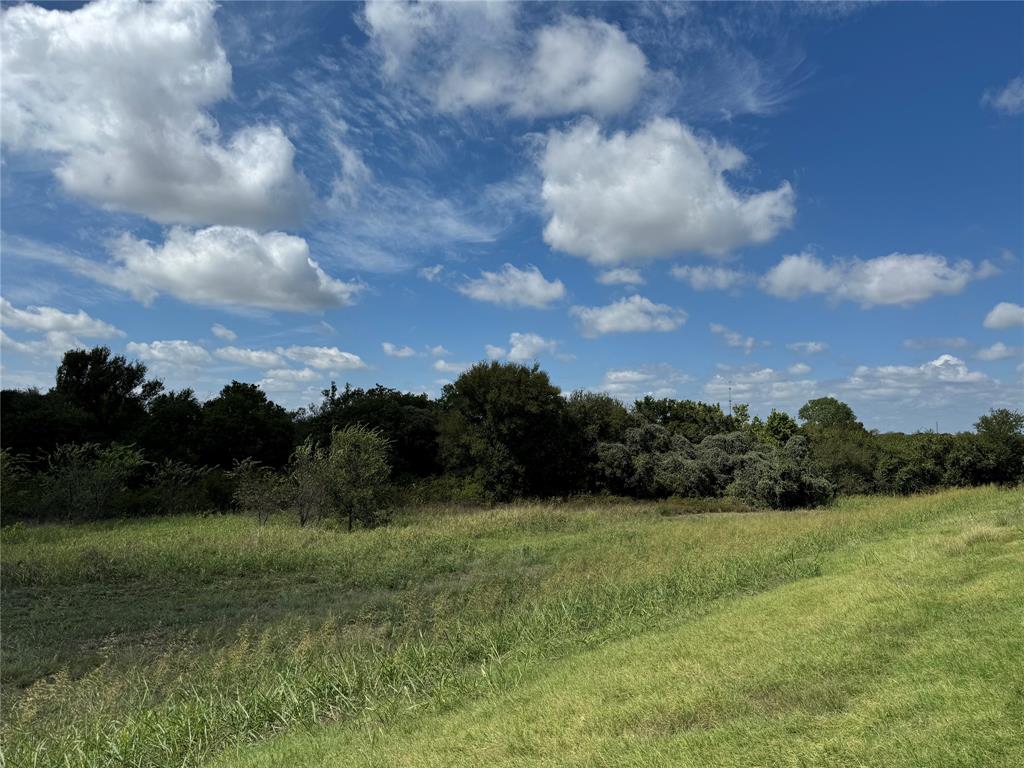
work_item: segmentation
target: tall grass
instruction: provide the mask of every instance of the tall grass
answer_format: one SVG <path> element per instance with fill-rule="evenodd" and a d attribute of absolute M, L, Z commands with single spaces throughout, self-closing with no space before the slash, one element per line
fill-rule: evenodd
<path fill-rule="evenodd" d="M 986 489 L 907 499 L 847 499 L 828 511 L 664 517 L 654 505 L 632 504 L 593 508 L 517 505 L 473 513 L 436 513 L 353 535 L 276 520 L 265 526 L 240 517 L 182 517 L 140 522 L 7 528 L 2 531 L 4 610 L 3 750 L 9 765 L 68 766 L 194 766 L 233 744 L 258 741 L 276 732 L 334 721 L 360 722 L 373 730 L 411 711 L 440 710 L 516 685 L 538 663 L 656 626 L 668 617 L 705 612 L 722 598 L 817 575 L 827 552 L 984 504 L 1006 504 L 1007 492 Z"/>

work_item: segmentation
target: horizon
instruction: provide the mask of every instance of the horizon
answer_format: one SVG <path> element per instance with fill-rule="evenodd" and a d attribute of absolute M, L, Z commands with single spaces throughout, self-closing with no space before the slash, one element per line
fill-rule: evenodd
<path fill-rule="evenodd" d="M 259 384 L 272 400 L 293 409 L 313 402 L 334 381 L 431 395 L 476 361 L 538 362 L 561 391 L 604 391 L 628 403 L 645 395 L 726 404 L 728 395 L 763 419 L 774 408 L 793 414 L 809 399 L 832 396 L 850 404 L 867 429 L 965 432 L 988 409 L 1024 405 L 1024 51 L 1019 44 L 1024 5 L 604 4 L 123 4 L 95 2 L 76 7 L 4 6 L 2 65 L 2 386 L 48 388 L 64 349 L 104 345 L 145 365 L 171 389 L 191 388 L 205 401 L 232 379 Z"/>

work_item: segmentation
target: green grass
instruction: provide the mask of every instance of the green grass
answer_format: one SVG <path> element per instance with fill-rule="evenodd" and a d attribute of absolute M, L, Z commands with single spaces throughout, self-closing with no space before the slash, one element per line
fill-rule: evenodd
<path fill-rule="evenodd" d="M 678 515 L 658 504 L 520 505 L 473 513 L 438 510 L 404 516 L 395 527 L 349 534 L 275 521 L 265 527 L 241 517 L 189 517 L 73 527 L 16 527 L 3 529 L 3 748 L 8 765 L 431 766 L 525 765 L 684 766 L 960 766 L 1024 764 L 1024 493 L 979 488 L 905 499 L 854 498 L 817 512 Z"/>

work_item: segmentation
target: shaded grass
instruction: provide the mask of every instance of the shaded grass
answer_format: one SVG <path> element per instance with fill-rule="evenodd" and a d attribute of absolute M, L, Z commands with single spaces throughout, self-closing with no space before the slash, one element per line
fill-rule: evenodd
<path fill-rule="evenodd" d="M 348 536 L 331 530 L 300 529 L 282 520 L 263 527 L 240 517 L 182 518 L 89 526 L 4 529 L 3 533 L 4 681 L 4 749 L 10 764 L 69 765 L 196 765 L 228 746 L 260 741 L 278 732 L 310 733 L 287 741 L 306 764 L 332 739 L 366 738 L 362 757 L 373 761 L 380 735 L 435 728 L 439 719 L 535 684 L 551 665 L 600 652 L 626 637 L 637 643 L 666 624 L 697 625 L 738 598 L 792 583 L 815 584 L 836 554 L 924 526 L 948 524 L 947 546 L 965 531 L 962 520 L 1012 531 L 1010 538 L 966 544 L 962 558 L 972 562 L 1012 543 L 1020 524 L 1020 493 L 981 490 L 907 499 L 849 499 L 829 511 L 664 517 L 655 505 L 627 504 L 594 508 L 520 505 L 469 514 L 437 512 L 403 520 L 397 526 Z M 636 725 L 636 733 L 673 733 L 688 722 L 713 722 L 698 706 L 692 711 L 651 711 Z M 779 671 L 780 684 L 747 692 L 751 701 L 787 703 L 814 677 L 793 669 Z M 824 688 L 816 695 L 829 706 L 841 707 L 847 698 Z M 722 653 L 744 655 L 749 649 L 726 645 Z M 845 639 L 854 649 L 865 646 L 857 637 Z"/>

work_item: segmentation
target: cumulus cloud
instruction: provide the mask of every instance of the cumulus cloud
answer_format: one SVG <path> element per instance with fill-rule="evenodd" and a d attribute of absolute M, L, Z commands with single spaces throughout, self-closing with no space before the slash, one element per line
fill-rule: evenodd
<path fill-rule="evenodd" d="M 177 371 L 183 369 L 195 369 L 203 366 L 212 361 L 206 349 L 192 342 L 184 340 L 159 340 L 147 343 L 130 342 L 126 346 L 126 351 L 152 365 L 159 370 Z"/>
<path fill-rule="evenodd" d="M 750 354 L 759 343 L 764 345 L 764 342 L 758 342 L 753 336 L 746 336 L 721 324 L 715 323 L 711 323 L 709 327 L 711 332 L 722 337 L 727 346 L 743 350 L 745 354 Z"/>
<path fill-rule="evenodd" d="M 605 285 L 643 285 L 645 281 L 640 271 L 632 268 L 616 268 L 600 272 L 597 278 L 598 282 Z"/>
<path fill-rule="evenodd" d="M 442 345 L 436 345 L 434 346 L 428 346 L 427 350 L 430 355 L 434 357 L 443 357 L 452 353 Z"/>
<path fill-rule="evenodd" d="M 433 282 L 439 279 L 444 270 L 444 266 L 440 264 L 420 268 L 418 271 L 420 277 L 430 282 Z"/>
<path fill-rule="evenodd" d="M 963 393 L 991 387 L 992 380 L 983 373 L 969 370 L 964 361 L 952 355 L 944 354 L 919 366 L 892 365 L 875 367 L 859 366 L 849 378 L 839 386 L 864 398 L 892 401 L 914 400 L 921 404 L 937 404 Z"/>
<path fill-rule="evenodd" d="M 797 363 L 791 366 L 786 370 L 789 374 L 798 376 L 805 375 L 811 371 L 811 367 L 804 363 Z"/>
<path fill-rule="evenodd" d="M 287 348 L 279 347 L 275 352 L 292 360 L 317 369 L 334 371 L 363 369 L 367 367 L 360 357 L 352 353 L 343 351 L 335 347 L 301 346 L 292 346 Z"/>
<path fill-rule="evenodd" d="M 829 346 L 826 342 L 818 341 L 801 341 L 799 342 L 793 342 L 786 345 L 787 349 L 806 355 L 810 355 L 819 354 L 828 350 Z"/>
<path fill-rule="evenodd" d="M 309 368 L 295 369 L 270 369 L 256 384 L 266 392 L 296 392 L 306 389 L 311 382 L 322 379 L 323 374 Z"/>
<path fill-rule="evenodd" d="M 485 352 L 488 358 L 493 360 L 505 358 L 514 362 L 523 362 L 537 359 L 543 354 L 554 354 L 558 352 L 559 342 L 554 340 L 546 339 L 538 334 L 513 332 L 509 337 L 508 348 L 491 345 L 485 345 Z"/>
<path fill-rule="evenodd" d="M 290 225 L 300 220 L 310 198 L 309 184 L 293 167 L 295 148 L 276 125 L 250 125 L 225 138 L 207 109 L 231 95 L 231 68 L 219 39 L 213 2 L 124 3 L 113 0 L 99 0 L 74 10 L 48 10 L 26 3 L 2 11 L 2 58 L 3 142 L 15 151 L 37 151 L 54 160 L 56 177 L 68 192 L 109 209 L 136 212 L 162 223 L 218 223 L 265 228 Z"/>
<path fill-rule="evenodd" d="M 803 376 L 810 371 L 800 368 L 786 372 L 767 367 L 752 367 L 738 370 L 724 369 L 706 382 L 704 388 L 705 395 L 722 400 L 731 396 L 734 402 L 738 401 L 765 407 L 776 407 L 793 409 L 818 393 L 818 382 L 805 378 L 791 378 Z"/>
<path fill-rule="evenodd" d="M 469 280 L 458 288 L 461 293 L 474 299 L 509 306 L 517 305 L 538 308 L 544 308 L 565 296 L 565 287 L 561 280 L 547 280 L 536 266 L 520 269 L 506 262 L 500 272 L 482 272 L 479 278 Z"/>
<path fill-rule="evenodd" d="M 123 332 L 110 324 L 92 317 L 82 310 L 75 313 L 67 313 L 53 307 L 39 306 L 30 306 L 24 309 L 15 308 L 7 299 L 0 298 L 0 319 L 5 326 L 34 332 L 47 333 L 59 332 L 76 335 L 87 338 L 109 338 L 117 336 L 125 336 Z"/>
<path fill-rule="evenodd" d="M 1000 302 L 988 313 L 984 320 L 984 327 L 992 329 L 1003 329 L 1024 326 L 1024 307 L 1014 303 L 1008 302 Z"/>
<path fill-rule="evenodd" d="M 364 11 L 365 27 L 381 56 L 386 77 L 410 84 L 443 112 L 458 113 L 468 109 L 497 109 L 518 117 L 554 116 L 576 112 L 610 115 L 624 111 L 634 103 L 648 74 L 645 54 L 616 26 L 597 19 L 563 16 L 555 23 L 527 31 L 517 26 L 516 9 L 511 3 L 417 3 L 369 2 Z"/>
<path fill-rule="evenodd" d="M 979 350 L 975 355 L 977 359 L 985 361 L 996 361 L 1013 357 L 1021 354 L 1021 348 L 1008 345 L 1002 342 L 996 342 L 990 346 Z"/>
<path fill-rule="evenodd" d="M 402 346 L 400 347 L 390 342 L 382 342 L 382 349 L 387 356 L 398 358 L 405 358 L 415 356 L 415 350 L 407 346 Z"/>
<path fill-rule="evenodd" d="M 693 289 L 699 291 L 712 290 L 731 291 L 749 280 L 750 276 L 745 272 L 729 268 L 704 266 L 676 266 L 671 269 L 671 275 L 675 278 L 689 283 Z"/>
<path fill-rule="evenodd" d="M 279 367 L 285 365 L 281 355 L 269 350 L 259 350 L 229 346 L 215 350 L 214 355 L 223 360 L 245 366 L 264 369 Z"/>
<path fill-rule="evenodd" d="M 633 369 L 623 368 L 606 370 L 598 390 L 625 401 L 638 399 L 648 395 L 659 398 L 677 396 L 680 385 L 692 382 L 692 377 L 675 369 L 667 363 Z"/>
<path fill-rule="evenodd" d="M 1008 115 L 1015 115 L 1024 112 L 1024 77 L 1014 77 L 1002 88 L 989 89 L 983 94 L 982 103 L 998 111 Z"/>
<path fill-rule="evenodd" d="M 434 369 L 440 372 L 451 373 L 461 373 L 470 367 L 472 363 L 450 362 L 443 359 L 437 359 L 433 365 Z"/>
<path fill-rule="evenodd" d="M 233 341 L 237 338 L 237 334 L 230 329 L 218 323 L 216 323 L 211 326 L 211 332 L 218 338 L 225 341 Z"/>
<path fill-rule="evenodd" d="M 32 306 L 22 309 L 17 308 L 4 298 L 0 298 L 0 324 L 7 328 L 23 330 L 31 334 L 42 334 L 42 338 L 26 340 L 15 339 L 0 330 L 0 341 L 4 350 L 44 358 L 60 357 L 66 350 L 85 347 L 79 338 L 102 339 L 124 336 L 123 332 L 109 323 L 93 318 L 82 310 L 75 313 L 68 313 L 52 307 Z"/>
<path fill-rule="evenodd" d="M 747 158 L 736 147 L 697 137 L 688 127 L 673 119 L 657 118 L 631 133 L 619 132 L 606 137 L 596 122 L 587 118 L 563 131 L 550 131 L 539 164 L 543 175 L 542 196 L 550 218 L 544 230 L 544 240 L 553 247 L 603 266 L 645 261 L 690 250 L 718 255 L 744 244 L 765 242 L 791 223 L 795 210 L 793 189 L 785 182 L 774 190 L 747 195 L 732 189 L 724 174 L 742 168 Z"/>
<path fill-rule="evenodd" d="M 578 319 L 583 336 L 592 337 L 610 333 L 658 331 L 665 332 L 676 330 L 686 322 L 687 314 L 684 310 L 657 303 L 638 295 L 634 295 L 603 306 L 595 307 L 577 306 L 571 307 L 570 314 Z"/>
<path fill-rule="evenodd" d="M 782 298 L 793 299 L 808 293 L 823 294 L 836 301 L 847 300 L 858 302 L 865 308 L 877 305 L 908 305 L 941 294 L 955 294 L 961 292 L 968 283 L 979 276 L 972 264 L 965 260 L 951 263 L 943 256 L 931 254 L 908 254 L 896 253 L 868 260 L 834 260 L 829 265 L 809 252 L 786 256 L 762 277 L 760 285 L 765 292 Z"/>
<path fill-rule="evenodd" d="M 94 272 L 93 277 L 109 282 L 128 291 L 139 300 L 148 303 L 162 292 L 191 303 L 248 307 L 299 312 L 315 311 L 350 304 L 362 286 L 357 283 L 343 282 L 328 275 L 310 255 L 308 244 L 302 238 L 278 232 L 262 234 L 240 227 L 215 226 L 195 231 L 180 227 L 170 228 L 163 244 L 155 245 L 125 234 L 112 243 L 111 250 L 116 265 L 112 273 Z"/>

